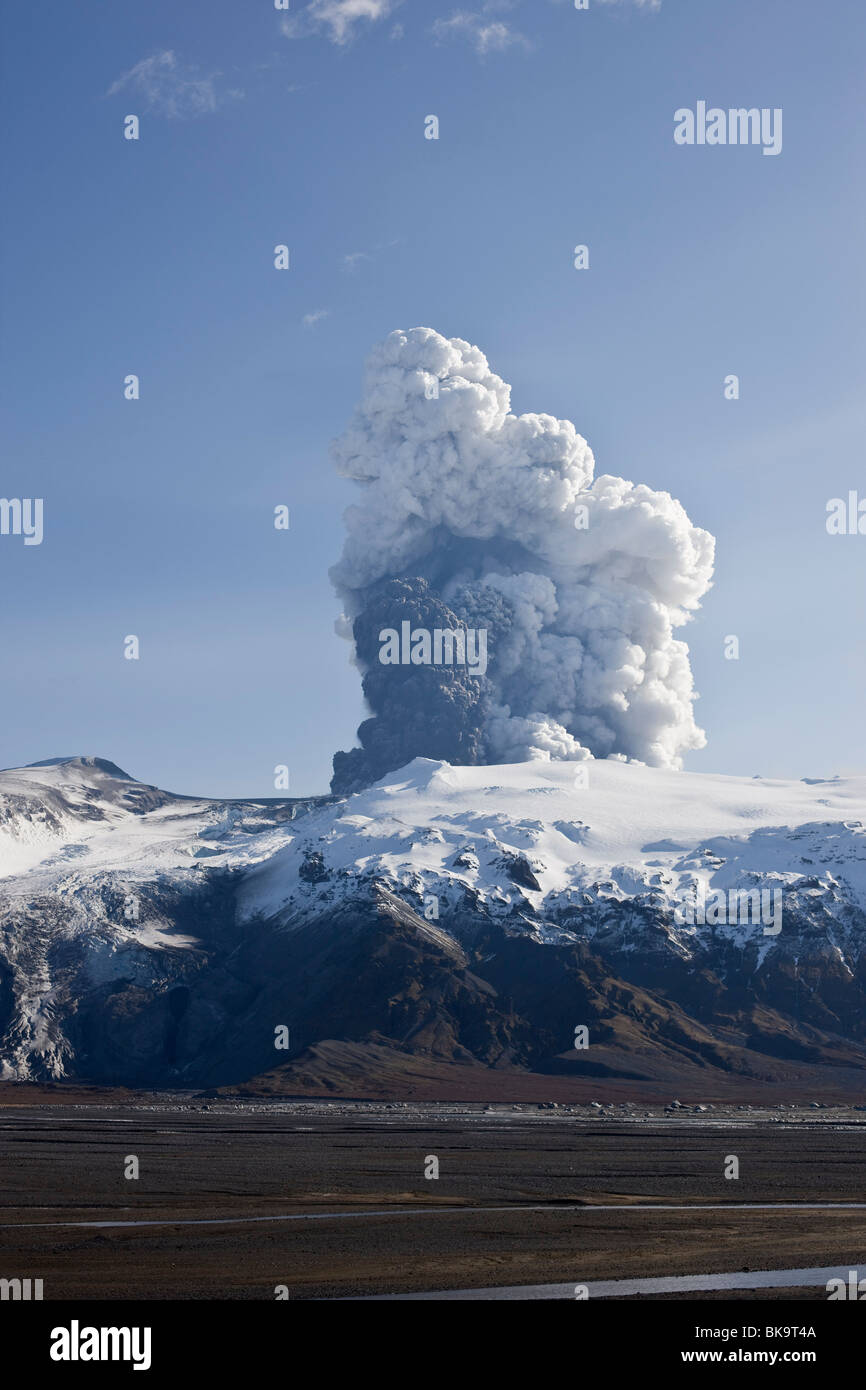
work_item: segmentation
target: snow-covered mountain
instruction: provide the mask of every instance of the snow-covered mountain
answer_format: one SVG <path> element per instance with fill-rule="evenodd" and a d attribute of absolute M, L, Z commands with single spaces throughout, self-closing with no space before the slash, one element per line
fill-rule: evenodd
<path fill-rule="evenodd" d="M 388 1056 L 586 1077 L 658 1080 L 689 1068 L 762 1082 L 825 1077 L 839 1088 L 866 1082 L 866 778 L 787 782 L 668 772 L 613 760 L 461 767 L 420 759 L 353 797 L 274 801 L 214 801 L 173 795 L 134 781 L 109 761 L 74 757 L 0 773 L 0 1073 L 8 1078 L 71 1078 L 128 1084 L 233 1085 L 267 1073 L 270 1085 L 300 1089 L 334 1045 L 367 1049 L 373 1070 Z M 289 1029 L 289 1052 L 274 1049 L 280 1027 Z M 589 1047 L 574 1049 L 575 1028 L 586 1027 Z"/>

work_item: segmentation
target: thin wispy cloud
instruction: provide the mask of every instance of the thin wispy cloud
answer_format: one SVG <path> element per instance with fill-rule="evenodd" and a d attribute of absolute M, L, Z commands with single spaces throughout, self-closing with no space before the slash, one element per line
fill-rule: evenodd
<path fill-rule="evenodd" d="M 319 34 L 340 46 L 350 43 L 360 29 L 389 17 L 400 4 L 402 0 L 312 0 L 300 14 L 282 19 L 281 30 L 288 38 L 298 38 Z"/>
<path fill-rule="evenodd" d="M 591 4 L 599 4 L 624 9 L 636 8 L 648 12 L 658 12 L 662 5 L 662 0 L 591 0 Z M 552 4 L 572 6 L 573 0 L 550 0 Z"/>
<path fill-rule="evenodd" d="M 526 36 L 514 29 L 507 22 L 490 18 L 490 6 L 481 11 L 458 10 L 449 18 L 436 20 L 431 31 L 437 39 L 465 38 L 481 56 L 493 52 L 501 52 L 514 47 L 530 48 L 530 44 Z"/>
<path fill-rule="evenodd" d="M 662 0 L 591 0 L 595 3 L 623 8 L 636 8 L 652 12 L 661 10 Z M 551 0 L 555 4 L 566 4 L 571 5 L 572 0 Z"/>
<path fill-rule="evenodd" d="M 123 91 L 132 93 L 143 101 L 145 109 L 172 119 L 195 117 L 211 114 L 228 101 L 242 97 L 243 93 L 236 89 L 219 89 L 220 72 L 216 72 L 202 76 L 196 67 L 182 64 L 172 50 L 166 50 L 144 59 L 112 83 L 106 95 L 113 96 Z"/>
<path fill-rule="evenodd" d="M 350 273 L 355 271 L 364 262 L 372 262 L 379 253 L 393 249 L 401 243 L 402 238 L 398 237 L 383 243 L 378 243 L 369 250 L 359 250 L 344 254 L 341 259 L 341 267 L 344 272 Z"/>
<path fill-rule="evenodd" d="M 651 11 L 657 11 L 661 8 L 662 0 L 598 0 L 598 3 L 610 5 L 625 6 L 630 5 L 637 8 L 645 9 Z"/>
<path fill-rule="evenodd" d="M 302 323 L 305 328 L 310 328 L 325 318 L 329 316 L 331 310 L 325 309 L 321 309 L 305 314 L 302 319 Z"/>
<path fill-rule="evenodd" d="M 359 262 L 372 259 L 369 253 L 360 251 L 345 254 L 342 259 L 342 265 L 343 269 L 350 272 L 356 269 Z"/>

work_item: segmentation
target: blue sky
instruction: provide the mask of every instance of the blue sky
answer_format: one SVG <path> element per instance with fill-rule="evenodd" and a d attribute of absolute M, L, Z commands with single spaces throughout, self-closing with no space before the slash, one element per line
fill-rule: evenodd
<path fill-rule="evenodd" d="M 289 765 L 292 795 L 326 791 L 334 749 L 351 747 L 362 710 L 359 679 L 332 627 L 339 610 L 329 580 L 353 486 L 335 476 L 327 450 L 357 401 L 364 356 L 389 330 L 424 324 L 478 344 L 513 389 L 513 409 L 570 417 L 595 451 L 598 469 L 671 491 L 717 540 L 716 584 L 687 630 L 707 747 L 687 760 L 689 769 L 772 776 L 831 775 L 866 769 L 863 726 L 866 536 L 828 536 L 826 502 L 855 488 L 865 499 L 862 72 L 866 19 L 862 0 L 748 0 L 591 3 L 587 12 L 550 0 L 495 5 L 339 0 L 294 1 L 287 17 L 268 0 L 175 0 L 42 6 L 7 0 L 1 23 L 5 209 L 2 242 L 3 496 L 45 498 L 43 545 L 0 536 L 4 655 L 0 766 L 83 752 L 109 757 L 146 781 L 201 795 L 273 795 L 273 766 Z M 673 111 L 697 103 L 783 108 L 784 149 L 676 147 Z M 273 270 L 275 244 L 291 246 L 291 271 Z M 590 245 L 590 270 L 572 269 L 574 244 Z M 128 112 L 141 116 L 140 141 L 122 139 Z M 139 635 L 141 660 L 123 660 L 123 637 Z M 126 374 L 140 375 L 141 400 L 123 400 Z M 291 530 L 273 530 L 276 504 L 291 507 Z M 741 377 L 741 399 L 724 400 L 726 374 Z M 424 140 L 424 116 L 439 116 L 440 140 Z M 724 660 L 726 635 L 740 637 L 740 661 Z"/>

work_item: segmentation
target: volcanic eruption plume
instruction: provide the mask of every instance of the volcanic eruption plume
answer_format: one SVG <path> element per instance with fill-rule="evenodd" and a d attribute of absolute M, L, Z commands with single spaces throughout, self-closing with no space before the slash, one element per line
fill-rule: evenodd
<path fill-rule="evenodd" d="M 683 754 L 706 743 L 693 717 L 694 692 L 687 645 L 673 635 L 698 606 L 711 581 L 714 542 L 669 494 L 608 475 L 594 476 L 593 453 L 571 423 L 545 414 L 510 414 L 510 390 L 477 347 L 426 328 L 392 332 L 369 358 L 362 401 L 350 425 L 332 447 L 338 471 L 360 483 L 361 499 L 346 512 L 347 536 L 341 558 L 330 573 L 345 608 L 339 629 L 353 640 L 371 716 L 358 729 L 360 748 L 335 755 L 332 788 L 339 792 L 355 791 L 420 755 L 466 764 L 617 756 L 661 767 L 680 767 Z M 486 670 L 435 659 L 428 632 L 458 633 L 463 647 L 475 634 L 486 633 Z M 386 665 L 381 651 L 389 633 L 412 637 L 413 649 Z"/>

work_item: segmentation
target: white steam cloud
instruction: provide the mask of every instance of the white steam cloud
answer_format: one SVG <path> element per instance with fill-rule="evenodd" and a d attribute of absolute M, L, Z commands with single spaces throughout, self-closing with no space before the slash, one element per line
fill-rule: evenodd
<path fill-rule="evenodd" d="M 491 646 L 481 732 L 487 762 L 620 756 L 662 767 L 681 767 L 683 754 L 706 743 L 693 715 L 694 692 L 687 645 L 673 634 L 690 617 L 710 585 L 714 550 L 712 535 L 692 525 L 681 504 L 668 494 L 609 475 L 595 477 L 593 453 L 571 423 L 545 414 L 510 414 L 510 387 L 492 371 L 480 349 L 427 328 L 393 332 L 370 355 L 361 406 L 332 449 L 339 472 L 361 483 L 360 501 L 346 511 L 347 539 L 332 576 L 350 621 L 362 614 L 383 581 L 421 577 L 444 604 L 470 626 L 489 628 Z"/>

